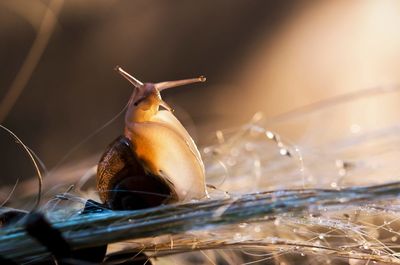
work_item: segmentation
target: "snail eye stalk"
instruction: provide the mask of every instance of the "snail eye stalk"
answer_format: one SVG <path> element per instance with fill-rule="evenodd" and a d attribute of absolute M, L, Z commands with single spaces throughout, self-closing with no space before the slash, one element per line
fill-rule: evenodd
<path fill-rule="evenodd" d="M 204 76 L 199 76 L 201 77 L 186 79 L 173 81 L 169 81 L 157 83 L 156 82 L 155 87 L 158 91 L 162 91 L 166 89 L 185 85 L 195 83 L 204 82 L 206 81 L 206 77 Z"/>
<path fill-rule="evenodd" d="M 134 87 L 139 88 L 143 86 L 144 84 L 140 81 L 131 75 L 127 72 L 121 67 L 116 65 L 115 70 L 120 74 L 134 86 Z"/>

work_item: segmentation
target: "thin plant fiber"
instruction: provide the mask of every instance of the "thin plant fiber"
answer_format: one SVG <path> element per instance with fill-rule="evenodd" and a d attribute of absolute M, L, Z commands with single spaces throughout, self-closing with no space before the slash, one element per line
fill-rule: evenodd
<path fill-rule="evenodd" d="M 202 154 L 206 167 L 210 198 L 183 204 L 168 205 L 145 210 L 113 212 L 106 210 L 102 212 L 85 215 L 79 214 L 86 200 L 95 197 L 93 190 L 84 191 L 71 188 L 54 196 L 47 192 L 47 203 L 41 208 L 55 228 L 59 229 L 74 249 L 109 244 L 108 254 L 119 251 L 132 252 L 145 252 L 154 264 L 169 264 L 178 262 L 188 264 L 371 264 L 379 263 L 400 264 L 400 215 L 399 148 L 400 136 L 399 107 L 400 91 L 398 87 L 378 87 L 338 97 L 317 103 L 268 120 L 256 114 L 252 121 L 239 128 L 217 132 L 216 143 L 204 148 Z M 49 255 L 45 248 L 26 235 L 20 222 L 0 231 L 0 255 L 26 264 Z"/>

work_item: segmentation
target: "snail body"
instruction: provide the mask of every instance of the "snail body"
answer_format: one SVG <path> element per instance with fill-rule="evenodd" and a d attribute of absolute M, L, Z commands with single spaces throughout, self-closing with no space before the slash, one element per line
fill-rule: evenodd
<path fill-rule="evenodd" d="M 204 166 L 199 152 L 193 140 L 177 118 L 172 114 L 171 109 L 161 98 L 160 91 L 175 86 L 204 81 L 204 78 L 191 79 L 154 84 L 148 83 L 144 84 L 134 78 L 120 68 L 116 68 L 122 75 L 136 87 L 130 99 L 125 117 L 125 125 L 124 134 L 111 143 L 101 158 L 98 165 L 97 178 L 97 186 L 101 200 L 112 209 L 137 209 L 155 206 L 166 203 L 196 199 L 200 199 L 207 196 L 205 184 Z"/>

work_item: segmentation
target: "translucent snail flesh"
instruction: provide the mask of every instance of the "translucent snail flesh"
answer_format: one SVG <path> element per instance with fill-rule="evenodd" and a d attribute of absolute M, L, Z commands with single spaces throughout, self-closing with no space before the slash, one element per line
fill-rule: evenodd
<path fill-rule="evenodd" d="M 111 208 L 116 210 L 125 209 L 137 209 L 155 206 L 165 203 L 203 198 L 207 195 L 205 184 L 204 166 L 199 152 L 194 142 L 184 127 L 172 113 L 170 107 L 162 100 L 160 92 L 168 88 L 198 82 L 205 82 L 205 77 L 175 81 L 171 81 L 154 84 L 150 83 L 143 84 L 119 67 L 115 69 L 135 87 L 129 102 L 125 118 L 125 127 L 124 134 L 111 143 L 101 158 L 98 165 L 97 178 L 97 187 L 101 200 Z"/>

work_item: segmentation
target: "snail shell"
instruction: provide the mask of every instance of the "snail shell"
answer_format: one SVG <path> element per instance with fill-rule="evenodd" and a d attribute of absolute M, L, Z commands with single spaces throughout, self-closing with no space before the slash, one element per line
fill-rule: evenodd
<path fill-rule="evenodd" d="M 124 136 L 120 136 L 110 144 L 101 158 L 98 165 L 97 182 L 97 187 L 101 200 L 110 208 L 116 210 L 130 210 L 147 208 L 170 202 L 177 201 L 177 195 L 175 194 L 173 184 L 168 182 L 160 176 L 149 173 L 143 168 L 143 165 L 133 151 L 133 146 L 130 140 Z"/>

